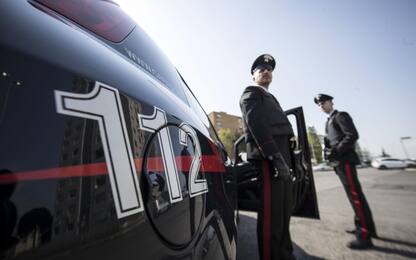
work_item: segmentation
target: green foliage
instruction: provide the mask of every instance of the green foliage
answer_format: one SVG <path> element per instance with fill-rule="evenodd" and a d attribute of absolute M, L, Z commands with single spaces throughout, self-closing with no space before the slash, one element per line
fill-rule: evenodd
<path fill-rule="evenodd" d="M 218 131 L 218 135 L 226 150 L 229 156 L 229 157 L 233 159 L 233 152 L 232 154 L 234 142 L 238 139 L 240 135 L 239 134 L 232 131 L 231 129 L 227 128 L 223 128 Z"/>
<path fill-rule="evenodd" d="M 360 158 L 362 163 L 365 164 L 369 165 L 371 163 L 371 159 L 372 157 L 370 151 L 365 148 L 361 149 L 361 158 Z"/>
<path fill-rule="evenodd" d="M 319 137 L 314 127 L 312 125 L 310 128 L 309 126 L 307 130 L 308 134 L 308 139 L 310 151 L 313 163 L 320 163 L 323 161 L 323 157 L 322 146 L 320 142 Z"/>

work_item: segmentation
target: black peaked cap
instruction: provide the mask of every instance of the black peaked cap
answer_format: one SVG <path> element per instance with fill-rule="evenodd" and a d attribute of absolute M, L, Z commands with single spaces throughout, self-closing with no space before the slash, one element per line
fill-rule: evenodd
<path fill-rule="evenodd" d="M 274 71 L 276 64 L 275 60 L 273 56 L 269 54 L 263 54 L 256 58 L 256 59 L 253 63 L 251 67 L 251 74 L 253 74 L 255 69 L 259 66 L 262 65 L 270 65 Z"/>

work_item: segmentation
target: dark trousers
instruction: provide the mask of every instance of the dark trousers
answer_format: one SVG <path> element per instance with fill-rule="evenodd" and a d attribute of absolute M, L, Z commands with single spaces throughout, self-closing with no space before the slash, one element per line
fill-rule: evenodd
<path fill-rule="evenodd" d="M 260 259 L 264 260 L 289 259 L 294 259 L 292 243 L 289 231 L 290 219 L 292 211 L 292 189 L 293 185 L 291 182 L 287 182 L 274 178 L 269 161 L 265 160 L 263 161 L 257 161 L 256 164 L 261 171 L 259 175 L 259 184 L 260 206 L 258 210 L 257 235 Z"/>
<path fill-rule="evenodd" d="M 370 208 L 361 187 L 361 185 L 358 179 L 355 165 L 349 163 L 349 162 L 345 162 L 334 168 L 341 181 L 343 185 L 346 192 L 348 198 L 351 204 L 355 214 L 354 218 L 354 222 L 356 227 L 356 235 L 358 240 L 367 240 L 371 239 L 371 236 L 376 234 L 376 230 Z"/>

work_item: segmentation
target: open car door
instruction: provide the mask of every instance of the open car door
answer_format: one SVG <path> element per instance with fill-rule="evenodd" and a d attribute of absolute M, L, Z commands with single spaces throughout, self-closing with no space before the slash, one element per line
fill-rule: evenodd
<path fill-rule="evenodd" d="M 316 193 L 312 169 L 310 153 L 305 122 L 302 107 L 296 107 L 285 112 L 292 125 L 295 134 L 296 142 L 296 146 L 293 150 L 292 163 L 293 166 L 292 179 L 294 183 L 293 194 L 293 216 L 305 217 L 319 219 L 319 213 Z M 251 211 L 256 211 L 259 205 L 258 176 L 259 172 L 254 165 L 246 160 L 246 145 L 244 135 L 234 143 L 234 159 L 235 157 L 234 169 L 235 179 L 237 180 L 238 194 L 238 205 L 239 209 Z"/>

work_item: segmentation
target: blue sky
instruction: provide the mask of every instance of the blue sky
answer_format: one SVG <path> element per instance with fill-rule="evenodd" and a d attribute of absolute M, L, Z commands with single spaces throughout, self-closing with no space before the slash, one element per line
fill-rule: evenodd
<path fill-rule="evenodd" d="M 325 93 L 334 96 L 335 109 L 348 111 L 353 118 L 360 135 L 359 145 L 369 150 L 373 156 L 379 155 L 382 147 L 390 154 L 401 158 L 405 157 L 399 138 L 411 135 L 412 139 L 403 141 L 410 157 L 416 158 L 416 124 L 415 119 L 416 99 L 416 1 L 411 0 L 331 1 L 300 1 L 190 0 L 149 1 L 137 0 L 116 0 L 121 6 L 155 41 L 181 73 L 207 112 L 220 111 L 241 116 L 238 101 L 245 86 L 252 84 L 250 68 L 255 58 L 262 53 L 270 53 L 276 58 L 277 64 L 270 90 L 278 99 L 284 109 L 300 106 L 304 108 L 307 125 L 312 125 L 323 135 L 326 117 L 313 102 L 314 94 Z"/>

